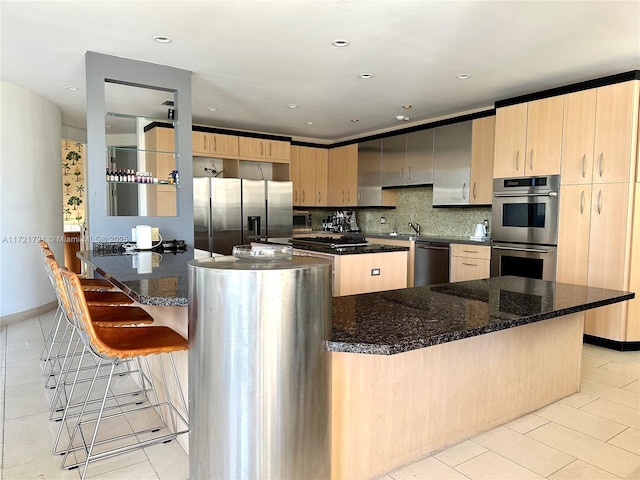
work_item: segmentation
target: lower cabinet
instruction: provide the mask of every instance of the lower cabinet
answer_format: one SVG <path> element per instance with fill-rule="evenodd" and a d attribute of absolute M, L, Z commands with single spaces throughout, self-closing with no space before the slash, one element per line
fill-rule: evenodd
<path fill-rule="evenodd" d="M 407 287 L 414 287 L 415 255 L 415 240 L 408 240 L 389 238 L 367 237 L 368 244 L 377 244 L 397 246 L 408 247 L 409 249 L 407 259 Z"/>
<path fill-rule="evenodd" d="M 294 250 L 294 255 L 312 256 L 329 259 L 333 262 L 333 296 L 335 297 L 405 288 L 407 287 L 407 251 L 336 255 L 304 250 Z"/>
<path fill-rule="evenodd" d="M 450 252 L 451 257 L 450 266 L 450 282 L 454 282 L 489 278 L 490 274 L 490 261 L 491 249 L 489 246 L 466 244 L 452 244 Z"/>

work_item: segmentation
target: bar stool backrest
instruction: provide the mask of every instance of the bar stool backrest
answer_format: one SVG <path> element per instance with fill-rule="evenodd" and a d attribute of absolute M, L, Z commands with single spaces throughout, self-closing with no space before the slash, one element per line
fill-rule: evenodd
<path fill-rule="evenodd" d="M 113 359 L 110 347 L 102 342 L 100 338 L 97 334 L 95 326 L 91 319 L 91 315 L 87 304 L 84 292 L 79 277 L 74 273 L 63 267 L 59 271 L 62 281 L 68 302 L 69 309 L 68 313 L 72 322 L 76 327 L 85 346 L 90 349 L 97 355 L 103 358 L 109 359 Z"/>
<path fill-rule="evenodd" d="M 59 306 L 63 308 L 64 312 L 68 313 L 68 301 L 60 273 L 60 268 L 53 255 L 45 255 L 44 260 L 45 270 L 54 290 Z"/>

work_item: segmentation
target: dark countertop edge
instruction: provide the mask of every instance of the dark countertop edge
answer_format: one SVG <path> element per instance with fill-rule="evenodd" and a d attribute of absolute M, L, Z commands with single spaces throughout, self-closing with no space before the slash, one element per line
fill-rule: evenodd
<path fill-rule="evenodd" d="M 359 343 L 355 343 L 327 340 L 325 344 L 325 350 L 333 352 L 352 353 L 382 355 L 392 355 L 397 354 L 463 339 L 538 322 L 617 303 L 635 298 L 635 293 L 626 293 L 617 297 L 609 299 L 596 301 L 581 305 L 511 320 L 501 320 L 495 323 L 472 329 L 448 332 L 421 339 L 413 340 L 397 344 L 379 345 Z"/>
<path fill-rule="evenodd" d="M 77 255 L 81 260 L 91 265 L 99 274 L 112 283 L 135 301 L 141 304 L 153 306 L 175 306 L 184 307 L 188 306 L 188 299 L 183 297 L 170 297 L 144 296 L 139 294 L 123 283 L 90 261 L 90 259 L 82 254 L 82 252 L 78 252 Z"/>
<path fill-rule="evenodd" d="M 405 251 L 405 252 L 409 251 L 409 247 L 389 245 L 372 244 L 367 246 L 353 247 L 332 248 L 328 246 L 318 245 L 301 245 L 292 244 L 292 247 L 295 249 L 320 253 L 339 256 L 370 254 L 381 254 Z"/>
<path fill-rule="evenodd" d="M 491 240 L 477 241 L 479 240 L 473 240 L 467 237 L 445 236 L 423 235 L 399 234 L 396 236 L 380 233 L 374 233 L 370 234 L 364 234 L 365 237 L 368 237 L 380 239 L 401 240 L 405 241 L 426 242 L 432 241 L 436 242 L 451 243 L 465 244 L 487 246 L 491 246 Z"/>

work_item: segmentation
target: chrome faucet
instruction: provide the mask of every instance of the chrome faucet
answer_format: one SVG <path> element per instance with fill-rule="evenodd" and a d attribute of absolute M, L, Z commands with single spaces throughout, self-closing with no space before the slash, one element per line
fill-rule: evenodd
<path fill-rule="evenodd" d="M 421 233 L 421 228 L 420 224 L 411 222 L 409 222 L 408 225 L 410 227 L 416 232 L 416 235 L 420 235 Z"/>

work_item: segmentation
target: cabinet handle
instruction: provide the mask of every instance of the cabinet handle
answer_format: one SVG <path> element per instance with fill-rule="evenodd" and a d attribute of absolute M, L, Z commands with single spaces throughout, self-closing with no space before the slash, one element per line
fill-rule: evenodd
<path fill-rule="evenodd" d="M 204 135 L 203 136 L 203 152 L 207 152 L 208 151 L 207 138 L 206 134 Z"/>
<path fill-rule="evenodd" d="M 598 192 L 597 203 L 597 213 L 600 214 L 601 212 L 602 195 L 602 191 L 601 190 Z"/>
<path fill-rule="evenodd" d="M 478 265 L 476 264 L 474 264 L 462 262 L 463 265 L 468 266 L 474 266 L 474 267 Z"/>
<path fill-rule="evenodd" d="M 602 177 L 603 175 L 603 153 L 601 153 L 599 157 L 598 166 L 599 176 Z"/>
<path fill-rule="evenodd" d="M 404 167 L 401 167 L 400 174 L 400 180 L 401 182 L 404 181 Z"/>
<path fill-rule="evenodd" d="M 320 204 L 321 200 L 321 193 L 322 192 L 318 191 L 318 204 Z"/>
<path fill-rule="evenodd" d="M 585 168 L 586 164 L 586 154 L 583 154 L 581 161 L 581 173 L 583 178 L 585 178 L 586 174 Z"/>
<path fill-rule="evenodd" d="M 407 170 L 408 174 L 407 175 L 407 181 L 408 183 L 411 179 L 411 167 L 409 166 Z"/>
<path fill-rule="evenodd" d="M 264 146 L 263 142 L 260 142 L 260 147 L 261 145 L 260 151 L 260 155 L 263 156 L 264 154 Z"/>
<path fill-rule="evenodd" d="M 358 202 L 360 202 L 362 198 L 361 190 L 358 190 L 357 197 Z"/>
<path fill-rule="evenodd" d="M 343 189 L 342 194 L 342 202 L 344 205 L 345 199 L 345 193 Z"/>
<path fill-rule="evenodd" d="M 305 192 L 303 189 L 302 194 L 302 202 L 304 203 L 306 195 L 305 196 Z"/>
<path fill-rule="evenodd" d="M 476 199 L 476 190 L 477 182 L 474 181 L 473 186 L 473 198 Z"/>
<path fill-rule="evenodd" d="M 585 194 L 584 189 L 581 193 L 579 204 L 579 208 L 580 214 L 583 214 L 584 210 L 584 200 Z"/>
<path fill-rule="evenodd" d="M 464 182 L 462 188 L 462 199 L 465 200 L 466 200 L 466 196 L 465 191 L 467 187 L 466 184 L 466 182 Z"/>
<path fill-rule="evenodd" d="M 350 190 L 348 190 L 347 193 L 347 204 L 350 204 Z"/>
<path fill-rule="evenodd" d="M 213 150 L 217 152 L 217 138 L 215 135 L 213 138 L 214 142 L 214 146 Z"/>
<path fill-rule="evenodd" d="M 477 254 L 480 252 L 476 251 L 475 251 L 463 249 L 463 252 L 468 253 L 472 253 Z"/>
<path fill-rule="evenodd" d="M 516 153 L 515 161 L 516 165 L 516 171 L 519 171 L 519 156 L 520 154 L 519 149 Z"/>
<path fill-rule="evenodd" d="M 270 141 L 269 146 L 269 157 L 273 156 L 272 155 L 272 145 Z"/>
<path fill-rule="evenodd" d="M 533 149 L 531 149 L 530 153 L 530 157 L 529 164 L 530 170 L 533 170 Z"/>

